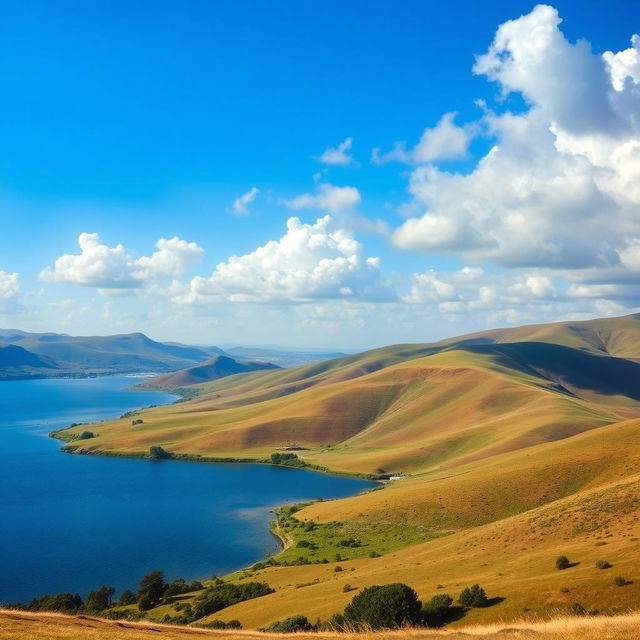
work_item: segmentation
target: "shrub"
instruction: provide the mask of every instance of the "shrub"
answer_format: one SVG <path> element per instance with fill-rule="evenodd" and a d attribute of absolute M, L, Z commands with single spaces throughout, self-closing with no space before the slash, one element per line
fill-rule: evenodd
<path fill-rule="evenodd" d="M 556 558 L 555 563 L 556 569 L 561 570 L 562 570 L 566 569 L 570 567 L 570 562 L 569 560 L 566 556 L 562 555 Z"/>
<path fill-rule="evenodd" d="M 149 450 L 148 458 L 159 460 L 162 459 L 168 459 L 172 458 L 172 454 L 164 449 L 160 446 L 151 446 Z"/>
<path fill-rule="evenodd" d="M 425 603 L 422 610 L 422 618 L 424 623 L 431 627 L 435 627 L 443 625 L 446 621 L 448 615 L 451 611 L 451 607 L 453 603 L 453 600 L 447 593 L 434 595 L 429 602 Z"/>
<path fill-rule="evenodd" d="M 376 558 L 381 557 L 379 553 L 375 551 L 371 551 L 369 555 L 370 558 Z"/>
<path fill-rule="evenodd" d="M 612 567 L 612 566 L 608 561 L 604 560 L 598 560 L 595 565 L 597 569 L 607 569 Z"/>
<path fill-rule="evenodd" d="M 354 597 L 349 605 L 345 609 L 344 616 L 347 623 L 367 625 L 374 629 L 389 628 L 396 628 L 405 624 L 415 624 L 420 621 L 421 605 L 414 590 L 402 583 L 394 583 L 380 586 L 376 585 L 368 587 Z"/>
<path fill-rule="evenodd" d="M 345 593 L 349 592 L 353 589 L 350 584 L 346 583 L 343 587 L 342 591 Z"/>
<path fill-rule="evenodd" d="M 312 625 L 306 617 L 302 615 L 296 615 L 285 618 L 284 620 L 273 622 L 266 630 L 279 633 L 291 633 L 303 631 L 308 631 L 312 629 Z"/>
<path fill-rule="evenodd" d="M 275 592 L 268 584 L 260 582 L 249 582 L 242 584 L 236 584 L 220 582 L 213 586 L 208 588 L 194 599 L 192 603 L 193 618 L 198 619 L 214 613 L 234 604 Z"/>
<path fill-rule="evenodd" d="M 79 434 L 78 439 L 81 440 L 92 439 L 90 438 L 96 437 L 94 433 L 90 431 L 84 431 Z"/>
<path fill-rule="evenodd" d="M 627 581 L 624 577 L 620 576 L 616 576 L 613 580 L 613 582 L 615 585 L 620 587 L 625 586 L 629 583 Z"/>
<path fill-rule="evenodd" d="M 291 466 L 300 467 L 306 466 L 306 463 L 302 460 L 294 453 L 272 453 L 270 457 L 271 463 L 277 465 Z"/>
<path fill-rule="evenodd" d="M 462 606 L 469 607 L 485 607 L 488 603 L 488 599 L 485 590 L 477 584 L 466 587 L 460 594 L 458 600 Z"/>
<path fill-rule="evenodd" d="M 235 619 L 234 619 L 227 622 L 227 628 L 230 629 L 241 629 L 242 625 L 239 620 Z"/>
<path fill-rule="evenodd" d="M 337 564 L 334 568 L 334 572 L 342 572 L 343 570 L 342 566 L 338 565 Z"/>
<path fill-rule="evenodd" d="M 584 616 L 588 613 L 587 612 L 585 608 L 582 604 L 578 603 L 572 603 L 570 606 L 570 613 L 573 615 L 580 616 Z"/>

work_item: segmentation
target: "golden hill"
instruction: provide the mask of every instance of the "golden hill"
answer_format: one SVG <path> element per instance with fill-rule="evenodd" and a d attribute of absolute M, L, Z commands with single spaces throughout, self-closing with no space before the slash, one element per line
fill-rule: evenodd
<path fill-rule="evenodd" d="M 72 443 L 78 452 L 144 455 L 155 444 L 174 454 L 261 459 L 292 441 L 302 448 L 297 455 L 309 463 L 344 472 L 410 474 L 377 490 L 345 500 L 315 503 L 295 514 L 299 520 L 316 523 L 319 548 L 298 565 L 269 567 L 232 576 L 233 581 L 255 576 L 278 589 L 274 594 L 232 606 L 214 616 L 226 620 L 237 618 L 247 627 L 263 626 L 294 613 L 324 619 L 341 610 L 354 594 L 342 591 L 345 583 L 357 588 L 401 580 L 416 589 L 423 600 L 443 590 L 455 597 L 465 585 L 480 582 L 497 603 L 487 609 L 473 609 L 461 623 L 512 620 L 528 615 L 554 616 L 576 603 L 608 613 L 625 613 L 640 602 L 640 363 L 640 315 L 619 318 L 495 330 L 426 345 L 398 345 L 292 369 L 236 375 L 195 387 L 200 395 L 188 401 L 143 411 L 140 425 L 124 419 L 95 425 L 96 438 Z M 330 528 L 366 541 L 361 550 L 350 551 L 337 574 Z M 579 564 L 566 571 L 556 571 L 553 560 L 563 553 Z M 150 613 L 158 619 L 174 613 L 168 605 Z M 601 558 L 615 566 L 605 571 L 594 568 Z M 611 581 L 616 574 L 629 579 L 621 588 Z M 293 549 L 281 554 L 284 561 L 292 560 Z M 83 427 L 65 431 L 67 438 Z M 367 557 L 372 550 L 383 557 Z M 310 564 L 328 558 L 328 564 Z M 292 529 L 294 541 L 301 535 Z"/>

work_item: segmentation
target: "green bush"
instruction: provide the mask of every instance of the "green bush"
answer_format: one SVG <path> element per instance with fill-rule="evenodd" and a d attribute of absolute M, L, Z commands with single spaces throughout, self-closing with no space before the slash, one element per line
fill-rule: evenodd
<path fill-rule="evenodd" d="M 343 570 L 342 566 L 338 565 L 337 564 L 334 568 L 334 572 L 342 572 Z"/>
<path fill-rule="evenodd" d="M 460 594 L 458 600 L 461 605 L 465 607 L 483 607 L 488 605 L 488 599 L 485 590 L 477 584 L 466 587 Z"/>
<path fill-rule="evenodd" d="M 625 586 L 629 583 L 628 582 L 624 577 L 620 576 L 616 576 L 613 581 L 615 585 L 620 587 Z"/>
<path fill-rule="evenodd" d="M 350 604 L 345 608 L 344 615 L 346 622 L 352 625 L 366 625 L 374 629 L 391 628 L 396 628 L 406 624 L 416 624 L 420 622 L 421 604 L 414 590 L 402 583 L 393 583 L 386 585 L 376 585 L 368 587 L 354 597 Z"/>
<path fill-rule="evenodd" d="M 566 569 L 570 567 L 570 562 L 569 560 L 566 556 L 562 555 L 556 558 L 555 563 L 556 569 L 561 570 L 562 570 Z"/>
<path fill-rule="evenodd" d="M 570 613 L 573 615 L 580 616 L 584 616 L 588 613 L 587 612 L 585 608 L 582 604 L 578 603 L 572 603 L 570 606 Z"/>
<path fill-rule="evenodd" d="M 598 560 L 595 565 L 597 569 L 603 569 L 601 570 L 607 569 L 612 567 L 612 566 L 608 561 L 604 560 Z"/>
<path fill-rule="evenodd" d="M 451 612 L 451 608 L 453 603 L 453 598 L 445 593 L 434 595 L 423 607 L 421 614 L 423 623 L 431 627 L 436 627 L 441 626 L 446 622 L 447 618 Z"/>
<path fill-rule="evenodd" d="M 302 615 L 296 615 L 285 618 L 284 620 L 273 622 L 266 630 L 279 633 L 293 633 L 303 631 L 308 631 L 312 629 L 312 625 L 306 617 Z"/>
<path fill-rule="evenodd" d="M 208 588 L 194 599 L 191 604 L 193 613 L 193 619 L 198 619 L 212 614 L 234 604 L 275 592 L 268 584 L 260 582 L 249 582 L 242 584 L 235 584 L 222 582 Z"/>
<path fill-rule="evenodd" d="M 172 458 L 172 454 L 164 449 L 160 446 L 151 446 L 149 450 L 148 458 L 159 460 L 162 459 L 168 459 Z"/>
<path fill-rule="evenodd" d="M 79 434 L 78 439 L 81 440 L 92 439 L 90 438 L 96 437 L 94 433 L 90 431 L 84 431 Z"/>

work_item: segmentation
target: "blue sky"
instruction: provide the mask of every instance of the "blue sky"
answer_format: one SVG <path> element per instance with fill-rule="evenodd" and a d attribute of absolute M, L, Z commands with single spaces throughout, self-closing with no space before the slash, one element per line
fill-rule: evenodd
<path fill-rule="evenodd" d="M 556 2 L 552 7 L 523 2 L 259 2 L 51 2 L 25 0 L 0 7 L 0 69 L 4 82 L 0 128 L 0 326 L 79 333 L 114 333 L 140 330 L 158 338 L 197 342 L 359 348 L 400 341 L 424 341 L 497 325 L 627 313 L 636 310 L 640 296 L 640 195 L 634 186 L 640 164 L 640 43 L 630 38 L 640 31 L 640 9 L 636 1 Z"/>

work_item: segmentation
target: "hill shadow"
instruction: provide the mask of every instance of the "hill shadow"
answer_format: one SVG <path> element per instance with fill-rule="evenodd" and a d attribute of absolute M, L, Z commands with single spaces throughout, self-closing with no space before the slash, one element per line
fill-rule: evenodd
<path fill-rule="evenodd" d="M 559 385 L 559 391 L 570 392 L 566 387 L 592 391 L 602 395 L 623 395 L 640 402 L 640 363 L 633 361 L 606 355 L 597 355 L 561 345 L 539 342 L 523 342 L 517 343 L 474 345 L 466 345 L 461 349 L 476 354 L 493 356 L 498 364 L 544 378 Z"/>

